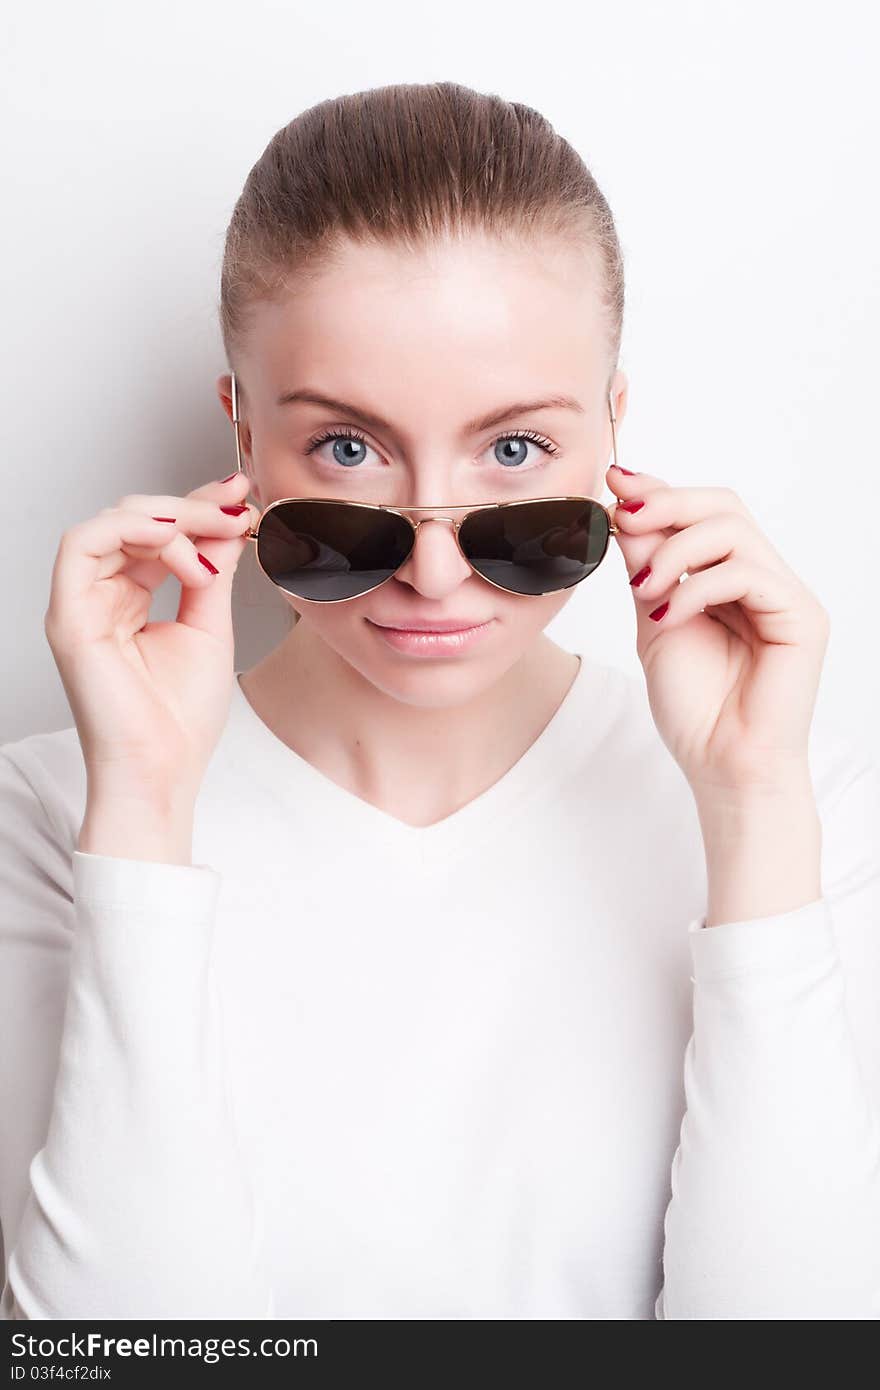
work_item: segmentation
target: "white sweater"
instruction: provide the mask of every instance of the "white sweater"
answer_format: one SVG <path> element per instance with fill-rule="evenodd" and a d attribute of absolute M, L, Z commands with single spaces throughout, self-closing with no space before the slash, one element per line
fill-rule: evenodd
<path fill-rule="evenodd" d="M 74 726 L 0 746 L 0 1222 L 5 1245 L 2 1318 L 869 1319 L 880 1317 L 880 770 L 845 738 L 811 736 L 811 773 L 823 823 L 822 899 L 784 914 L 705 928 L 706 864 L 692 792 L 654 729 L 642 680 L 585 658 L 566 699 L 535 742 L 505 776 L 460 810 L 428 828 L 409 827 L 334 783 L 281 742 L 258 717 L 235 680 L 228 722 L 197 799 L 192 867 L 75 851 L 85 803 L 85 770 Z"/>

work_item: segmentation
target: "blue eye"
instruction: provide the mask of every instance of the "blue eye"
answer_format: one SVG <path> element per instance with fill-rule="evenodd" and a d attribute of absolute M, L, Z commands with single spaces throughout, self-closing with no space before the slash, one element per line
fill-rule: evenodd
<path fill-rule="evenodd" d="M 515 468 L 528 458 L 528 451 L 526 447 L 526 441 L 535 443 L 548 454 L 556 454 L 557 448 L 541 436 L 529 431 L 516 431 L 510 434 L 499 436 L 494 442 L 493 447 L 497 450 L 498 446 L 502 445 L 507 449 L 512 444 L 519 447 L 514 447 L 513 456 L 501 456 L 496 452 L 496 460 L 507 468 Z"/>
<path fill-rule="evenodd" d="M 326 430 L 309 442 L 304 451 L 309 456 L 326 442 L 333 441 L 333 461 L 345 468 L 358 468 L 364 461 L 363 451 L 370 448 L 364 436 L 357 430 L 347 427 L 342 430 Z M 509 471 L 525 471 L 520 467 L 528 458 L 528 451 L 523 448 L 514 449 L 511 457 L 509 445 L 526 441 L 533 442 L 547 454 L 552 456 L 558 453 L 558 448 L 550 441 L 533 431 L 519 430 L 498 436 L 489 447 L 497 449 L 497 445 L 504 445 L 508 450 L 506 457 L 495 453 L 495 461 Z"/>
<path fill-rule="evenodd" d="M 359 450 L 369 448 L 363 436 L 354 430 L 341 432 L 326 431 L 309 443 L 304 451 L 307 455 L 313 453 L 319 446 L 328 441 L 334 441 L 334 448 L 333 453 L 334 461 L 344 467 L 350 468 L 359 466 L 363 460 Z M 336 444 L 340 445 L 338 450 Z M 356 446 L 353 450 L 352 445 Z"/>

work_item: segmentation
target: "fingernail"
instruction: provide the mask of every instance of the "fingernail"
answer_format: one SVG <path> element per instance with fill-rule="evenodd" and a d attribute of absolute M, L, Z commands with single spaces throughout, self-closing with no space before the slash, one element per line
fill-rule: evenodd
<path fill-rule="evenodd" d="M 636 476 L 636 474 L 631 470 L 624 468 L 618 464 L 613 464 L 612 467 L 614 467 L 624 474 L 628 476 Z"/>
<path fill-rule="evenodd" d="M 230 481 L 239 476 L 239 471 L 235 471 L 220 481 L 225 483 Z"/>
<path fill-rule="evenodd" d="M 215 575 L 219 573 L 219 571 L 201 552 L 197 552 L 199 561 L 213 574 Z"/>
<path fill-rule="evenodd" d="M 669 602 L 667 601 L 651 612 L 649 616 L 652 620 L 657 621 L 661 620 L 668 610 L 669 606 Z"/>
<path fill-rule="evenodd" d="M 617 504 L 619 508 L 629 513 L 634 513 L 641 509 L 646 503 L 642 500 L 633 500 Z"/>
<path fill-rule="evenodd" d="M 636 587 L 640 586 L 652 572 L 651 567 L 648 564 L 637 573 L 636 573 L 630 581 L 631 586 Z"/>
<path fill-rule="evenodd" d="M 150 518 L 160 522 L 176 522 L 176 518 L 172 517 L 161 517 L 155 516 Z"/>
<path fill-rule="evenodd" d="M 232 505 L 230 506 L 220 506 L 221 511 L 227 514 L 235 516 L 239 516 L 248 511 L 248 507 L 245 505 Z"/>

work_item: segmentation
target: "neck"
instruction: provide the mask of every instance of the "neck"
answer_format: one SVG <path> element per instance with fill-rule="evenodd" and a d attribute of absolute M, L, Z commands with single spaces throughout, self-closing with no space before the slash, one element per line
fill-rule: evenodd
<path fill-rule="evenodd" d="M 541 634 L 513 665 L 463 703 L 427 706 L 408 702 L 374 685 L 301 620 L 287 639 L 241 678 L 242 689 L 260 717 L 283 742 L 339 785 L 411 825 L 429 825 L 456 811 L 498 780 L 532 744 L 566 697 L 579 667 L 578 658 Z"/>

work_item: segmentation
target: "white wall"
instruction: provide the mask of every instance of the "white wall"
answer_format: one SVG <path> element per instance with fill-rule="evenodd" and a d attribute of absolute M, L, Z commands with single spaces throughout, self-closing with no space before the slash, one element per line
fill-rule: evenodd
<path fill-rule="evenodd" d="M 787 562 L 821 598 L 833 619 L 818 714 L 860 730 L 878 757 L 878 540 L 877 324 L 880 290 L 877 178 L 876 7 L 865 3 L 602 3 L 394 4 L 166 3 L 142 7 L 52 1 L 18 8 L 4 20 L 2 272 L 6 529 L 2 566 L 6 666 L 0 696 L 0 742 L 73 722 L 42 627 L 55 551 L 63 529 L 131 491 L 183 493 L 235 466 L 233 434 L 215 396 L 214 379 L 226 367 L 215 317 L 225 225 L 246 174 L 273 133 L 304 108 L 329 95 L 400 81 L 455 80 L 539 107 L 584 155 L 614 209 L 627 263 L 628 297 L 622 364 L 631 380 L 631 406 L 620 437 L 621 463 L 681 485 L 729 485 L 739 491 Z M 633 604 L 617 549 L 548 630 L 562 644 L 636 671 Z M 283 609 L 247 553 L 241 562 L 236 596 L 237 666 L 249 666 L 284 633 Z M 154 618 L 174 616 L 179 585 L 171 578 L 155 600 Z"/>

